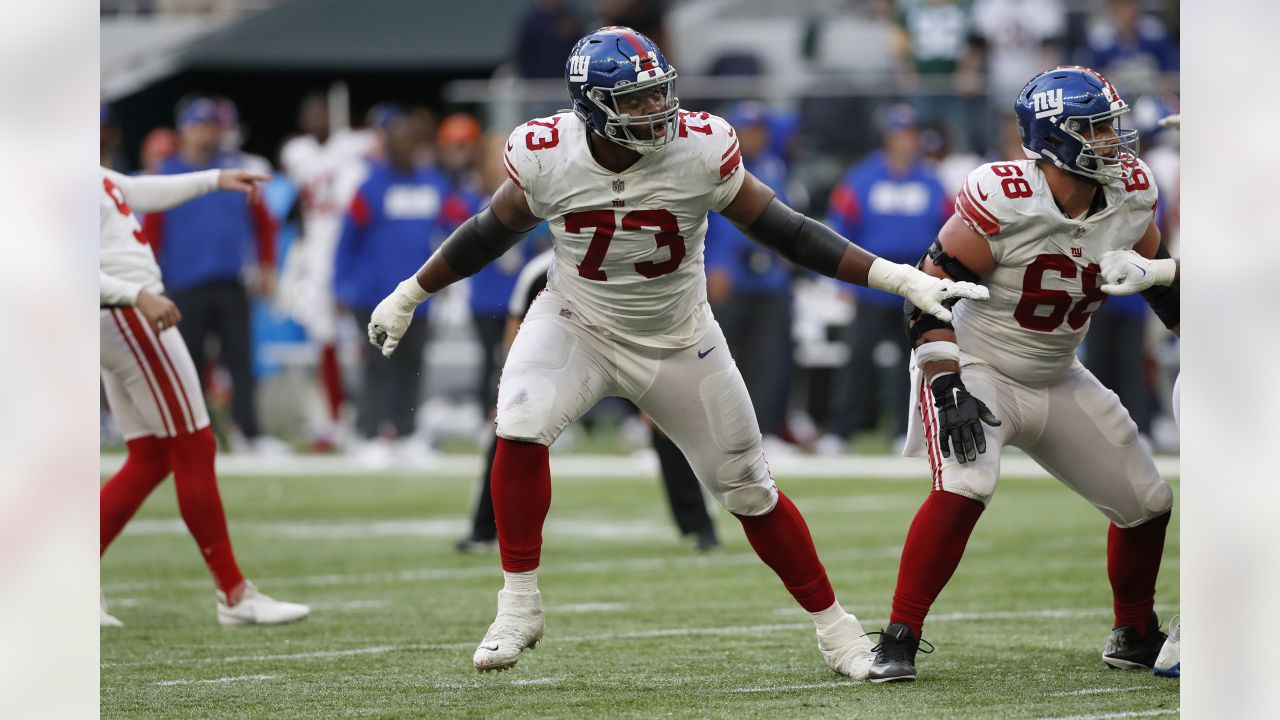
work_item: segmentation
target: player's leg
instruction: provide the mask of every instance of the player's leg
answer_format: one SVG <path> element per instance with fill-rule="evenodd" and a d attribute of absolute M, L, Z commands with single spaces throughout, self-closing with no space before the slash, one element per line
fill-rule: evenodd
<path fill-rule="evenodd" d="M 256 379 L 252 365 L 252 348 L 250 338 L 250 306 L 246 290 L 241 283 L 218 286 L 218 298 L 215 311 L 218 315 L 221 361 L 231 377 L 233 385 L 232 406 L 232 416 L 246 438 L 259 447 L 263 446 L 264 438 L 260 437 L 256 405 Z"/>
<path fill-rule="evenodd" d="M 816 622 L 820 650 L 829 666 L 838 673 L 864 678 L 871 661 L 871 646 L 856 619 L 839 606 L 804 519 L 790 499 L 776 489 L 763 455 L 762 438 L 750 397 L 718 326 L 714 324 L 699 344 L 676 351 L 653 351 L 643 348 L 618 351 L 622 382 L 633 401 L 646 412 L 684 453 L 697 476 L 714 498 L 739 519 L 756 554 L 776 573 L 791 594 Z"/>
<path fill-rule="evenodd" d="M 479 671 L 502 670 L 515 665 L 522 650 L 539 642 L 545 630 L 537 581 L 543 525 L 550 506 L 551 490 L 548 448 L 561 432 L 613 389 L 613 369 L 607 345 L 562 305 L 559 296 L 549 291 L 541 294 L 530 307 L 510 350 L 502 372 L 497 403 L 497 446 L 491 474 L 491 491 L 505 586 L 498 596 L 498 613 L 472 659 Z"/>
<path fill-rule="evenodd" d="M 982 366 L 970 366 L 963 369 L 964 381 L 970 393 L 985 402 L 1003 422 L 998 428 L 983 426 L 988 448 L 973 462 L 959 463 L 954 449 L 949 457 L 943 458 L 938 443 L 938 418 L 928 383 L 921 377 L 911 422 L 922 423 L 932 479 L 932 489 L 910 525 L 901 556 L 889 624 L 884 630 L 870 677 L 875 682 L 912 681 L 917 675 L 914 663 L 925 619 L 933 604 L 958 567 L 972 531 L 993 495 L 999 474 L 1001 448 L 1016 434 L 1019 423 L 1010 389 L 994 371 Z"/>
<path fill-rule="evenodd" d="M 701 486 L 686 457 L 665 433 L 655 427 L 651 429 L 652 444 L 659 460 L 662 478 L 672 514 L 681 535 L 696 537 L 698 551 L 707 551 L 717 548 L 719 544 L 712 519 L 709 514 Z"/>
<path fill-rule="evenodd" d="M 1114 629 L 1103 658 L 1110 666 L 1123 668 L 1152 667 L 1164 639 L 1153 611 L 1155 590 L 1173 498 L 1172 489 L 1161 478 L 1149 453 L 1138 440 L 1138 428 L 1114 392 L 1106 388 L 1078 362 L 1048 392 L 1047 422 L 1037 441 L 1024 449 L 1037 461 L 1111 520 L 1108 532 L 1107 562 L 1114 600 Z"/>

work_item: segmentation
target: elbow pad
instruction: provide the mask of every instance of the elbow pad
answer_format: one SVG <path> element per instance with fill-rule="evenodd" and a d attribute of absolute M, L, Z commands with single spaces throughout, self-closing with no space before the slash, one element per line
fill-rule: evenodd
<path fill-rule="evenodd" d="M 439 250 L 449 267 L 463 277 L 469 277 L 491 262 L 502 256 L 522 238 L 526 232 L 508 229 L 496 216 L 488 205 L 484 210 L 467 220 L 444 241 Z"/>
<path fill-rule="evenodd" d="M 1180 283 L 1177 279 L 1172 284 L 1167 286 L 1156 285 L 1140 293 L 1166 328 L 1173 330 L 1180 322 Z M 1171 257 L 1164 243 L 1160 243 L 1154 259 L 1166 259 Z"/>
<path fill-rule="evenodd" d="M 850 242 L 823 224 L 812 220 L 784 204 L 775 197 L 767 205 L 761 214 L 746 230 L 746 234 L 755 241 L 773 250 L 794 263 L 829 277 L 834 277 L 844 253 Z"/>

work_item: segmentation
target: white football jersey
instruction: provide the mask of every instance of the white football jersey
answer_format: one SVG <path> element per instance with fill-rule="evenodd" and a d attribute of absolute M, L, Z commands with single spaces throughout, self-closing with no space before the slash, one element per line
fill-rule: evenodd
<path fill-rule="evenodd" d="M 100 167 L 102 193 L 100 197 L 100 270 L 115 278 L 139 285 L 144 289 L 156 293 L 163 292 L 161 272 L 151 247 L 143 241 L 140 224 L 126 200 L 122 182 L 118 173 Z"/>
<path fill-rule="evenodd" d="M 1099 308 L 1107 296 L 1100 290 L 1099 260 L 1106 251 L 1131 249 L 1142 237 L 1154 215 L 1158 193 L 1149 168 L 1140 160 L 1133 160 L 1128 178 L 1103 187 L 1106 207 L 1082 219 L 1066 218 L 1054 200 L 1044 174 L 1034 159 L 986 164 L 972 172 L 956 199 L 956 212 L 970 227 L 988 240 L 997 265 L 984 282 L 992 294 L 988 302 L 959 302 L 953 320 L 963 362 L 984 361 L 1015 380 L 1037 384 L 1053 381 L 1071 366 L 1077 348 L 1088 329 L 1091 314 Z"/>
<path fill-rule="evenodd" d="M 631 342 L 651 347 L 680 348 L 697 342 L 711 324 L 711 311 L 707 303 L 703 256 L 708 211 L 720 211 L 736 197 L 744 178 L 736 135 L 728 123 L 712 114 L 681 111 L 677 137 L 662 149 L 645 155 L 623 173 L 612 173 L 595 162 L 587 143 L 588 127 L 570 111 L 530 121 L 510 134 L 504 158 L 509 175 L 522 189 L 534 214 L 548 221 L 553 235 L 555 259 L 547 287 L 563 297 L 584 321 Z"/>

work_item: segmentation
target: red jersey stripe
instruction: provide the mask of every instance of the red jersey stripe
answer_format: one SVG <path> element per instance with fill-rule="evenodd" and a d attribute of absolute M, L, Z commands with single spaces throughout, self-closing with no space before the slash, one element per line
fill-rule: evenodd
<path fill-rule="evenodd" d="M 722 155 L 721 160 L 725 160 L 727 158 L 735 151 L 739 149 L 739 144 L 737 139 L 735 138 L 733 142 L 729 148 Z"/>
<path fill-rule="evenodd" d="M 733 172 L 741 163 L 741 156 L 740 151 L 736 150 L 731 157 L 720 166 L 720 178 L 723 179 Z"/>

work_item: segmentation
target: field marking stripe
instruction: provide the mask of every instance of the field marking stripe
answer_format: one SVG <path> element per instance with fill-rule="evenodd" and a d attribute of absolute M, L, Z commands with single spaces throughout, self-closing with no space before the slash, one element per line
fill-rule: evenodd
<path fill-rule="evenodd" d="M 1143 711 L 1130 711 L 1079 715 L 1046 717 L 1038 720 L 1106 720 L 1126 718 L 1149 717 L 1178 714 L 1180 707 L 1170 709 L 1159 709 Z"/>
<path fill-rule="evenodd" d="M 202 684 L 219 684 L 246 681 L 259 681 L 278 678 L 274 675 L 243 675 L 211 679 L 187 679 L 165 680 L 155 682 L 154 685 L 161 686 L 172 686 Z"/>
<path fill-rule="evenodd" d="M 476 643 L 467 642 L 385 645 L 337 650 L 324 650 L 272 655 L 248 655 L 123 662 L 102 662 L 100 668 L 116 668 L 164 664 L 181 665 L 218 663 L 287 661 L 381 654 L 410 651 L 472 649 Z M 744 626 L 729 626 L 668 628 L 586 636 L 551 637 L 550 642 L 567 644 L 681 637 L 749 634 L 812 629 L 812 622 L 795 622 Z M 1112 612 L 1111 608 L 1063 608 L 1023 611 L 999 611 L 988 613 L 941 613 L 930 617 L 930 621 L 939 622 L 991 619 L 1041 618 L 1105 616 Z M 887 623 L 887 618 L 867 618 L 862 621 L 872 625 Z"/>
<path fill-rule="evenodd" d="M 724 689 L 720 692 L 731 693 L 744 693 L 775 692 L 826 688 L 852 686 L 856 686 L 864 684 L 863 682 L 854 680 L 847 680 L 845 681 L 836 681 L 820 683 L 790 685 L 766 687 L 744 687 Z"/>
<path fill-rule="evenodd" d="M 1071 691 L 1064 691 L 1048 693 L 1047 697 L 1062 697 L 1083 696 L 1114 693 L 1130 692 L 1153 689 L 1158 689 L 1158 686 L 1150 685 L 1143 685 L 1145 686 L 1089 688 Z"/>

